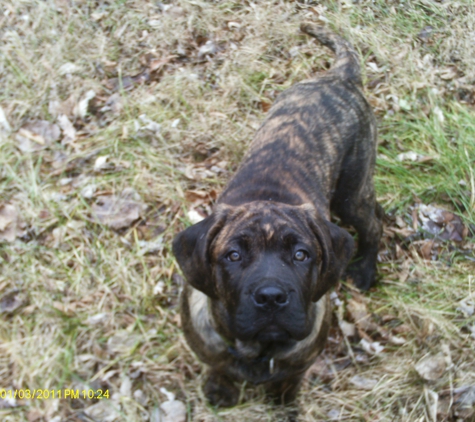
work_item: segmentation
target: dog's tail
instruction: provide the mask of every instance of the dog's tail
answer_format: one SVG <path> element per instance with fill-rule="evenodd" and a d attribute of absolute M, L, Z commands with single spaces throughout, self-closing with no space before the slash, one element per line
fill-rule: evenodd
<path fill-rule="evenodd" d="M 304 23 L 300 26 L 301 31 L 317 39 L 322 44 L 330 48 L 335 53 L 336 57 L 334 64 L 329 72 L 336 74 L 343 79 L 351 81 L 357 84 L 362 85 L 360 69 L 359 57 L 357 53 L 349 42 L 324 27 L 310 23 Z"/>

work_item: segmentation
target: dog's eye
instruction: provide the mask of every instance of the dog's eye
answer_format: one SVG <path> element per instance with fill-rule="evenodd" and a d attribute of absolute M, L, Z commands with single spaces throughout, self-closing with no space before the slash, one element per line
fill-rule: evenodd
<path fill-rule="evenodd" d="M 232 251 L 227 255 L 227 259 L 230 261 L 235 262 L 241 260 L 241 255 L 236 251 Z"/>
<path fill-rule="evenodd" d="M 307 252 L 303 250 L 299 250 L 295 252 L 294 256 L 294 260 L 299 261 L 305 261 L 309 256 Z"/>

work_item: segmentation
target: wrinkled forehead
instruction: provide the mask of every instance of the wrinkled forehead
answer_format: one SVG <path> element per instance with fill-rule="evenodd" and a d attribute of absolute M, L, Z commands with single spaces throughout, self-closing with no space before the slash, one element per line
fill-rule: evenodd
<path fill-rule="evenodd" d="M 224 248 L 229 244 L 242 238 L 246 238 L 255 242 L 261 241 L 281 243 L 286 238 L 293 238 L 292 241 L 311 241 L 313 238 L 304 214 L 298 207 L 260 203 L 238 207 L 228 214 L 226 223 L 218 235 L 215 242 L 215 248 L 219 250 Z"/>

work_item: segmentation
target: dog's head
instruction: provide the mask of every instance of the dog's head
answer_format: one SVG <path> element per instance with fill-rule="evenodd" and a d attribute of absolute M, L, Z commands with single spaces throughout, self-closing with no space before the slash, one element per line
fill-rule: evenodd
<path fill-rule="evenodd" d="M 237 207 L 219 205 L 211 216 L 178 234 L 173 243 L 173 251 L 188 282 L 211 298 L 211 307 L 220 331 L 233 338 L 263 343 L 283 343 L 293 340 L 301 340 L 310 334 L 314 319 L 312 303 L 318 301 L 338 280 L 350 259 L 353 249 L 353 239 L 346 231 L 318 216 L 314 208 L 308 205 L 294 206 L 263 201 L 257 201 Z"/>

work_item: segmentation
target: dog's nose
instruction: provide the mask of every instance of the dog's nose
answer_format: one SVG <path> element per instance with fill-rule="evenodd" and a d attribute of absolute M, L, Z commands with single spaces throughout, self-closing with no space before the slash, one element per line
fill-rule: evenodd
<path fill-rule="evenodd" d="M 286 292 L 281 288 L 277 286 L 264 286 L 257 289 L 254 294 L 253 297 L 255 304 L 259 307 L 268 307 L 277 308 L 285 306 L 288 302 L 288 296 Z"/>

